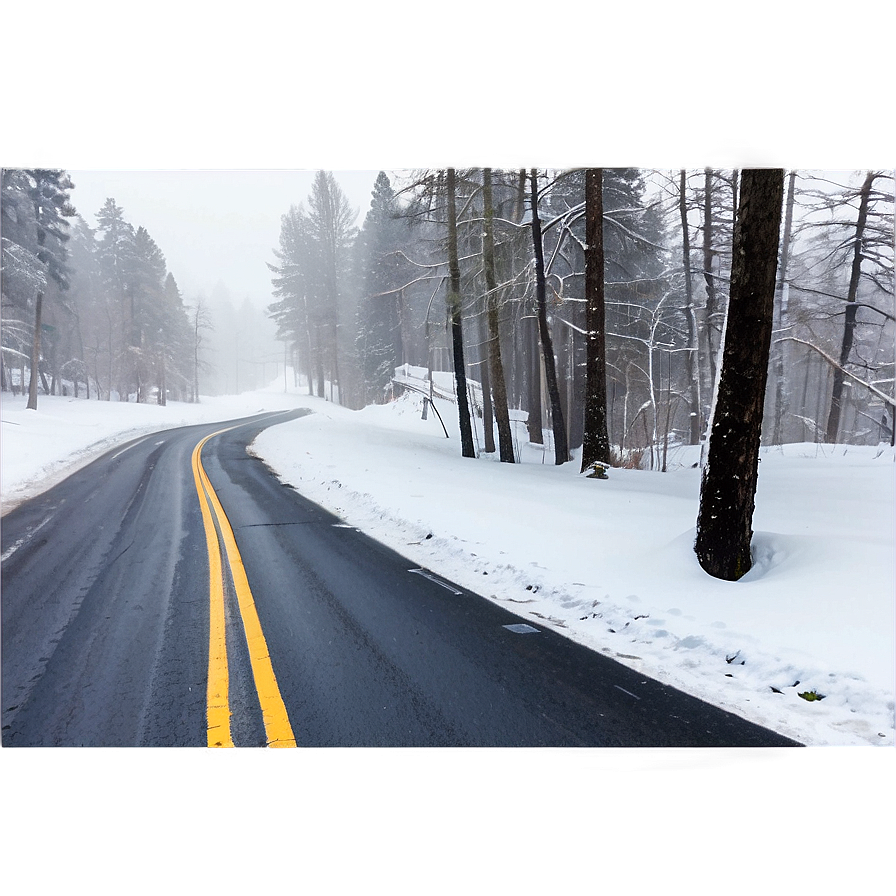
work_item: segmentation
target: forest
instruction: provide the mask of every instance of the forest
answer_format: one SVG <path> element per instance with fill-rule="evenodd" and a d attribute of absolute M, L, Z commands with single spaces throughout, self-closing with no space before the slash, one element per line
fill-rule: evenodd
<path fill-rule="evenodd" d="M 432 372 L 452 371 L 464 455 L 491 454 L 513 463 L 508 420 L 526 419 L 529 439 L 562 464 L 578 450 L 608 465 L 664 471 L 672 447 L 706 442 L 717 388 L 728 315 L 736 223 L 743 171 L 713 169 L 668 171 L 637 169 L 450 169 L 380 172 L 372 186 L 370 210 L 360 222 L 332 171 L 318 171 L 309 197 L 285 197 L 278 245 L 271 247 L 269 314 L 284 356 L 311 393 L 353 408 L 388 401 L 404 388 L 398 370 L 423 369 L 433 390 Z M 227 339 L 250 341 L 261 317 L 244 307 L 225 325 L 204 296 L 183 296 L 159 245 L 110 198 L 97 213 L 95 230 L 71 206 L 72 178 L 59 168 L 2 170 L 2 389 L 28 392 L 31 407 L 41 393 L 135 402 L 198 401 L 205 390 L 238 392 L 278 369 L 274 360 L 249 375 L 228 375 Z M 762 429 L 762 443 L 811 442 L 893 443 L 894 313 L 894 183 L 892 171 L 830 172 L 784 171 Z M 485 445 L 472 445 L 470 416 L 484 420 Z M 600 409 L 599 454 L 590 449 L 595 406 Z"/>

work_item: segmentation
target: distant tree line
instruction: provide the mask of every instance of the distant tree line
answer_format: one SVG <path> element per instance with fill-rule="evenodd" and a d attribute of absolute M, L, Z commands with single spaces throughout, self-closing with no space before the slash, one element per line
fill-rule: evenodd
<path fill-rule="evenodd" d="M 197 310 L 191 317 L 162 252 L 144 227 L 135 228 L 124 218 L 124 212 L 111 197 L 97 213 L 95 231 L 78 216 L 69 198 L 74 185 L 66 172 L 58 169 L 4 169 L 2 173 L 2 389 L 28 391 L 30 408 L 36 408 L 38 392 L 100 398 L 165 403 L 168 397 L 190 401 L 197 400 L 199 359 L 195 350 L 204 324 Z"/>

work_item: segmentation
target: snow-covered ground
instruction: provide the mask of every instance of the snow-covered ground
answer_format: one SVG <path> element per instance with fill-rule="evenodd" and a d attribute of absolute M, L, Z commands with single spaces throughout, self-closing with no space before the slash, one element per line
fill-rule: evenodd
<path fill-rule="evenodd" d="M 896 466 L 892 449 L 803 444 L 763 450 L 754 521 L 755 568 L 738 583 L 721 582 L 703 574 L 692 551 L 700 478 L 692 448 L 675 452 L 668 474 L 614 469 L 605 482 L 580 475 L 577 462 L 555 467 L 551 450 L 527 444 L 524 426 L 516 426 L 519 465 L 499 464 L 494 457 L 461 458 L 454 405 L 435 400 L 449 437 L 432 411 L 424 421 L 418 394 L 357 412 L 311 397 L 281 380 L 262 392 L 165 407 L 40 397 L 38 412 L 25 411 L 23 398 L 2 395 L 2 499 L 4 512 L 122 441 L 165 428 L 299 406 L 311 407 L 313 414 L 269 428 L 256 439 L 252 450 L 298 490 L 418 564 L 502 604 L 536 627 L 552 628 L 644 673 L 810 745 L 893 745 L 896 668 L 896 518 Z"/>

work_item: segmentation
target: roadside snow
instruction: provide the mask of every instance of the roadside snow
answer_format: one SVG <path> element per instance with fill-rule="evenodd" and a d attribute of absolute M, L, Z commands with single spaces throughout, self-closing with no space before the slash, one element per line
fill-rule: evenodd
<path fill-rule="evenodd" d="M 37 412 L 26 410 L 27 397 L 2 393 L 0 400 L 0 491 L 4 514 L 21 502 L 49 488 L 117 445 L 145 435 L 180 426 L 221 421 L 247 416 L 267 410 L 279 410 L 296 407 L 295 398 L 273 388 L 268 391 L 227 397 L 203 397 L 200 404 L 170 403 L 166 406 L 128 402 L 102 402 L 54 396 L 39 396 Z"/>
<path fill-rule="evenodd" d="M 433 413 L 421 420 L 421 396 L 411 395 L 357 413 L 294 390 L 284 394 L 282 381 L 263 392 L 164 408 L 41 397 L 39 412 L 24 411 L 24 399 L 2 398 L 2 510 L 40 491 L 115 444 L 161 429 L 302 406 L 315 413 L 265 430 L 251 449 L 300 492 L 424 567 L 506 606 L 531 625 L 553 628 L 644 673 L 810 745 L 894 745 L 894 679 L 896 675 L 895 461 L 892 449 L 793 445 L 763 451 L 754 527 L 754 569 L 739 583 L 720 582 L 703 574 L 692 551 L 699 485 L 694 449 L 679 450 L 668 474 L 612 469 L 606 482 L 581 476 L 576 462 L 554 467 L 551 450 L 528 444 L 522 424 L 514 431 L 521 465 L 499 464 L 494 457 L 460 458 L 455 406 L 435 400 L 450 439 Z M 824 697 L 810 702 L 798 695 L 814 692 Z"/>

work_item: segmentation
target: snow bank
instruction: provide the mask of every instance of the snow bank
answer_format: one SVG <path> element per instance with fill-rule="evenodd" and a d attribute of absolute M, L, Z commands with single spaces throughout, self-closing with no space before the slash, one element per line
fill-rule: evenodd
<path fill-rule="evenodd" d="M 525 443 L 525 428 L 517 426 L 516 436 L 526 464 L 508 465 L 483 457 L 476 461 L 460 458 L 455 408 L 446 402 L 436 402 L 452 437 L 447 440 L 434 416 L 421 420 L 421 396 L 408 394 L 392 403 L 355 412 L 313 400 L 314 414 L 264 431 L 252 449 L 298 490 L 410 559 L 506 606 L 530 623 L 547 626 L 660 680 L 808 744 L 894 744 L 894 670 L 896 666 L 894 602 L 894 467 L 892 450 L 801 445 L 763 451 L 755 518 L 754 567 L 740 583 L 721 582 L 703 574 L 692 551 L 700 477 L 687 450 L 679 453 L 677 468 L 667 474 L 613 469 L 607 482 L 581 476 L 576 463 L 553 466 L 551 449 Z"/>

